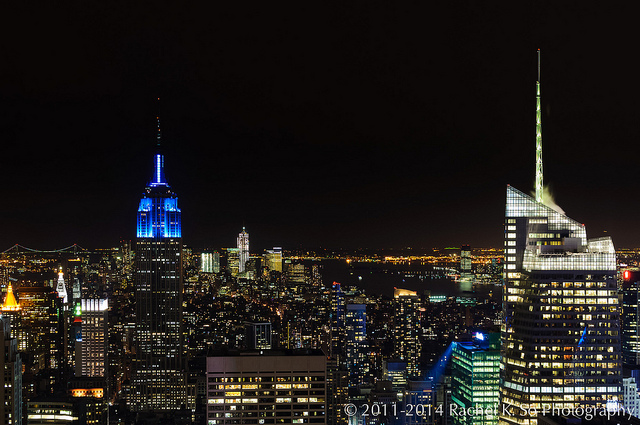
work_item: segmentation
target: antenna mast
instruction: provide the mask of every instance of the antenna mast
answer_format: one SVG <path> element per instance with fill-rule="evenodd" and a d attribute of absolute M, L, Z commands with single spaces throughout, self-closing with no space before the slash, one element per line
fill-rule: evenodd
<path fill-rule="evenodd" d="M 161 138 L 160 119 L 159 117 L 160 113 L 160 99 L 159 97 L 157 98 L 158 104 L 157 102 L 158 107 L 157 122 L 157 147 L 160 148 L 161 144 Z"/>
<path fill-rule="evenodd" d="M 542 150 L 542 138 L 541 115 L 540 85 L 540 49 L 538 49 L 538 79 L 536 85 L 537 90 L 536 101 L 536 169 L 535 192 L 536 201 L 542 203 L 543 201 L 543 173 Z"/>

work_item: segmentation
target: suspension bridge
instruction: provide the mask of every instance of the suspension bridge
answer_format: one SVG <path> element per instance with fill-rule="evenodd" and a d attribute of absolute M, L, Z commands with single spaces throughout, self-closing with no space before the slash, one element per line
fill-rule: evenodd
<path fill-rule="evenodd" d="M 70 246 L 58 249 L 50 250 L 40 250 L 27 247 L 19 244 L 16 244 L 11 247 L 1 252 L 0 254 L 7 255 L 16 254 L 20 255 L 27 254 L 49 254 L 64 253 L 76 255 L 81 254 L 87 254 L 91 253 L 90 251 L 77 244 L 70 245 Z"/>

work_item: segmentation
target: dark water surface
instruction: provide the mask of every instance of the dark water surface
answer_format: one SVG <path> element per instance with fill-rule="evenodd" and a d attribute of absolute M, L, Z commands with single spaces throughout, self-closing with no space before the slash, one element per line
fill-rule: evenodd
<path fill-rule="evenodd" d="M 364 289 L 369 294 L 377 294 L 392 297 L 395 287 L 421 292 L 428 290 L 434 295 L 457 296 L 468 297 L 476 296 L 492 291 L 497 293 L 499 288 L 493 285 L 473 288 L 470 283 L 458 283 L 449 278 L 444 276 L 444 272 L 433 270 L 427 267 L 413 268 L 406 266 L 402 269 L 397 267 L 381 265 L 369 266 L 365 264 L 349 265 L 343 260 L 324 260 L 319 264 L 322 264 L 322 274 L 324 283 L 329 284 L 334 281 L 346 285 L 354 285 Z"/>

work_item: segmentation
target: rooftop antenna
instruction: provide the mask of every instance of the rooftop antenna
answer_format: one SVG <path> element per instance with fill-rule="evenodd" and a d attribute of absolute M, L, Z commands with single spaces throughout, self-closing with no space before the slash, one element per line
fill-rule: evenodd
<path fill-rule="evenodd" d="M 541 117 L 540 83 L 540 49 L 538 49 L 538 79 L 536 85 L 537 89 L 536 102 L 536 168 L 535 191 L 536 202 L 543 203 L 543 174 L 542 151 L 542 140 Z"/>
<path fill-rule="evenodd" d="M 159 113 L 160 105 L 160 99 L 158 96 L 157 100 L 158 112 L 156 119 L 157 119 L 157 138 L 156 153 L 154 157 L 154 169 L 153 182 L 150 184 L 153 186 L 167 185 L 164 174 L 164 157 L 161 151 L 161 133 Z"/>
<path fill-rule="evenodd" d="M 157 101 L 158 112 L 157 117 L 157 147 L 160 148 L 161 146 L 161 137 L 160 118 L 159 119 L 160 111 L 160 99 L 158 96 Z"/>

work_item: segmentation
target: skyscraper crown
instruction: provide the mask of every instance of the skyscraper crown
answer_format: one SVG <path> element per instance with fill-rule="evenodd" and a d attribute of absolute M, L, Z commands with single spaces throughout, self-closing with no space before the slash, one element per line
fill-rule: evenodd
<path fill-rule="evenodd" d="M 20 306 L 17 302 L 12 290 L 12 286 L 10 285 L 9 284 L 5 301 L 1 308 L 1 311 L 15 311 L 20 310 Z"/>
<path fill-rule="evenodd" d="M 137 238 L 177 238 L 181 237 L 181 212 L 178 206 L 178 200 L 176 195 L 170 190 L 165 178 L 164 169 L 164 155 L 160 152 L 161 146 L 161 134 L 159 116 L 157 118 L 157 151 L 154 157 L 153 177 L 147 188 L 139 204 L 137 219 Z"/>

